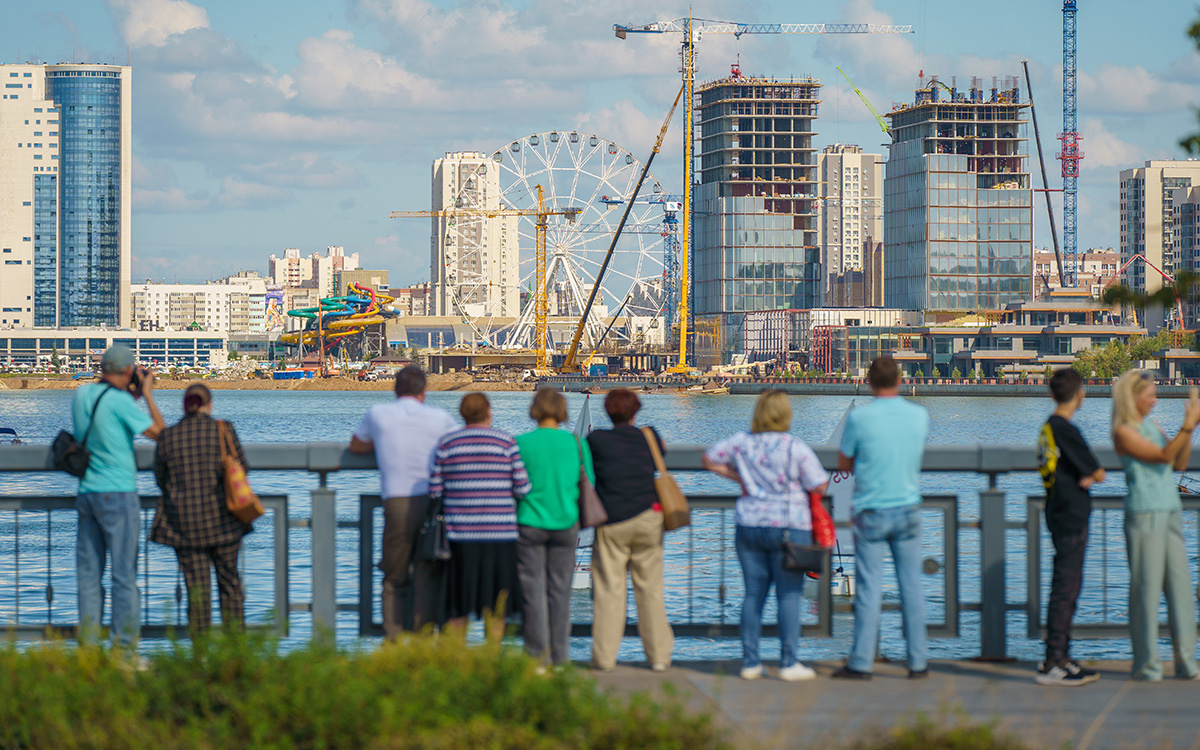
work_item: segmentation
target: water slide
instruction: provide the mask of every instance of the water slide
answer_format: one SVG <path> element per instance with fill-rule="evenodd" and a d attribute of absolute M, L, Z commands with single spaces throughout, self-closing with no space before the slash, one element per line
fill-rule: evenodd
<path fill-rule="evenodd" d="M 326 352 L 337 347 L 342 339 L 362 333 L 366 329 L 383 323 L 395 313 L 390 306 L 395 298 L 377 292 L 371 288 L 355 283 L 348 289 L 355 294 L 320 299 L 318 306 L 287 311 L 287 316 L 307 320 L 305 330 L 286 333 L 280 336 L 280 341 L 288 346 L 304 345 L 312 348 L 323 343 Z"/>

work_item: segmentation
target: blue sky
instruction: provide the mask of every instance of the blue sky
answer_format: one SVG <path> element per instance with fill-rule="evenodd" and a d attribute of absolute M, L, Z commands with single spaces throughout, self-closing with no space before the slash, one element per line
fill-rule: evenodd
<path fill-rule="evenodd" d="M 9 3 L 0 30 L 0 60 L 131 62 L 134 66 L 134 279 L 196 281 L 250 267 L 265 272 L 267 255 L 295 246 L 308 253 L 336 243 L 361 254 L 364 267 L 389 269 L 395 286 L 428 279 L 428 223 L 387 219 L 390 210 L 429 208 L 431 161 L 449 150 L 493 151 L 532 132 L 577 129 L 598 134 L 640 155 L 647 153 L 678 85 L 676 42 L 666 37 L 613 38 L 612 23 L 642 23 L 687 15 L 685 3 L 637 1 L 501 0 L 253 0 L 63 0 L 51 12 L 38 3 Z M 699 79 L 722 77 L 739 52 L 744 72 L 773 76 L 814 75 L 825 84 L 816 145 L 847 142 L 882 151 L 879 128 L 835 70 L 841 64 L 880 111 L 911 97 L 920 69 L 945 79 L 1019 75 L 1021 58 L 1029 58 L 1045 149 L 1053 155 L 1061 125 L 1061 4 L 1053 0 L 977 3 L 946 0 L 851 0 L 813 4 L 776 0 L 702 0 L 694 4 L 695 16 L 745 22 L 871 22 L 912 24 L 917 33 L 905 37 L 711 36 L 701 41 Z M 1183 32 L 1197 12 L 1191 2 L 1084 0 L 1079 17 L 1079 119 L 1086 156 L 1081 179 L 1080 248 L 1117 245 L 1117 172 L 1147 159 L 1182 157 L 1176 142 L 1195 128 L 1194 108 L 1200 104 L 1200 59 Z M 654 171 L 671 190 L 681 181 L 679 120 Z M 1041 207 L 1036 243 L 1050 245 Z M 1058 163 L 1048 163 L 1052 187 L 1060 186 Z"/>

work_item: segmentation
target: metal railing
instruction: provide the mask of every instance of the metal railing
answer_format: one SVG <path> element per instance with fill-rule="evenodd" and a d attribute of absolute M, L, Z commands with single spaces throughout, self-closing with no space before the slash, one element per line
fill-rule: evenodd
<path fill-rule="evenodd" d="M 924 497 L 925 576 L 937 576 L 940 586 L 930 585 L 931 603 L 944 609 L 941 619 L 928 624 L 931 637 L 958 637 L 963 613 L 979 613 L 979 656 L 998 659 L 1007 655 L 1010 614 L 1026 616 L 1028 638 L 1040 637 L 1044 555 L 1040 497 L 1035 493 L 1006 492 L 997 486 L 1001 476 L 1024 475 L 1031 481 L 1038 464 L 1032 446 L 931 446 L 925 453 L 923 482 L 953 485 L 953 492 L 933 491 Z M 357 613 L 357 633 L 376 636 L 382 631 L 375 617 L 379 575 L 374 565 L 379 556 L 378 495 L 356 491 L 358 519 L 337 518 L 337 494 L 327 480 L 337 472 L 375 470 L 374 457 L 351 455 L 342 443 L 246 444 L 245 449 L 253 483 L 260 472 L 285 472 L 289 492 L 264 496 L 271 513 L 258 523 L 271 525 L 274 548 L 273 617 L 260 624 L 287 633 L 289 613 L 310 612 L 314 631 L 336 627 L 338 611 Z M 730 594 L 740 580 L 732 543 L 734 497 L 692 493 L 693 526 L 667 535 L 667 577 L 674 601 L 672 624 L 680 636 L 727 637 L 737 635 L 736 597 Z M 4 496 L 4 480 L 0 478 L 0 529 L 11 511 L 14 533 L 0 539 L 0 629 L 25 639 L 52 633 L 70 635 L 73 623 L 49 617 L 49 604 L 53 603 L 52 568 L 72 565 L 51 553 L 50 530 L 59 525 L 58 539 L 70 534 L 72 495 Z M 1121 595 L 1108 578 L 1108 557 L 1124 554 L 1123 538 L 1111 530 L 1120 511 L 1120 498 L 1096 498 L 1094 522 L 1108 537 L 1093 535 L 1092 549 L 1105 557 L 1100 582 L 1105 597 Z M 51 471 L 49 449 L 38 446 L 0 447 L 0 474 L 22 472 L 61 485 L 64 475 Z M 815 620 L 804 623 L 807 634 L 831 635 L 834 613 L 848 611 L 849 601 L 831 596 L 828 567 L 817 589 Z M 357 535 L 357 544 L 341 544 L 357 553 L 357 601 L 338 601 L 338 533 Z M 702 471 L 700 446 L 671 446 L 667 466 L 687 481 L 686 473 Z M 1077 637 L 1108 637 L 1125 634 L 1125 625 L 1110 618 L 1107 598 L 1103 621 L 1076 626 Z M 1006 591 L 1009 562 L 1024 556 L 1025 600 L 1016 602 Z M 150 638 L 182 625 L 176 580 L 174 622 L 148 615 L 142 633 Z M 293 566 L 310 569 L 310 599 L 288 598 Z M 977 577 L 978 601 L 963 601 L 960 592 L 964 571 Z M 34 596 L 29 580 L 44 584 L 46 603 L 22 609 L 22 596 Z M 136 453 L 140 471 L 153 467 L 153 446 L 138 445 Z M 22 541 L 21 529 L 42 528 L 49 530 L 36 548 Z M 836 463 L 836 448 L 816 445 L 815 450 L 823 465 L 832 470 Z M 1121 465 L 1110 448 L 1096 451 L 1105 467 L 1119 472 Z M 582 613 L 574 624 L 575 635 L 590 634 L 590 618 Z M 289 516 L 307 493 L 312 508 L 308 516 Z M 1200 516 L 1200 498 L 1185 498 L 1185 511 Z M 1200 549 L 1197 524 L 1188 523 L 1189 545 Z M 153 508 L 158 498 L 145 495 L 142 507 Z M 289 548 L 304 552 L 304 560 L 290 559 Z M 1006 505 L 1024 508 L 1024 516 L 1014 517 Z M 41 606 L 47 606 L 47 618 L 34 620 Z M 1200 468 L 1200 456 L 1193 456 L 1193 468 Z M 1010 493 L 1022 502 L 1008 503 Z M 984 479 L 981 489 L 971 478 Z"/>

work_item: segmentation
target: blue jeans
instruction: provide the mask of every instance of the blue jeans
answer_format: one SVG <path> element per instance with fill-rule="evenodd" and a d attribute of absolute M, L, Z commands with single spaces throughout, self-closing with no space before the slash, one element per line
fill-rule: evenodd
<path fill-rule="evenodd" d="M 926 670 L 928 654 L 924 599 L 920 578 L 921 572 L 920 505 L 911 505 L 895 508 L 864 511 L 855 515 L 853 521 L 855 549 L 854 642 L 847 664 L 851 669 L 862 672 L 872 672 L 880 624 L 882 563 L 885 548 L 890 548 L 895 566 L 900 591 L 902 617 L 907 643 L 908 668 L 913 671 Z"/>
<path fill-rule="evenodd" d="M 796 664 L 801 625 L 800 610 L 805 573 L 784 570 L 782 546 L 785 530 L 781 528 L 747 527 L 738 525 L 735 532 L 735 544 L 745 583 L 745 596 L 742 609 L 740 626 L 743 649 L 743 667 L 760 666 L 759 642 L 762 628 L 762 613 L 768 593 L 773 581 L 778 605 L 778 626 L 782 648 L 780 667 L 785 668 Z M 790 542 L 802 544 L 811 544 L 811 531 L 790 529 Z"/>
<path fill-rule="evenodd" d="M 106 563 L 106 553 L 112 556 L 112 636 L 114 641 L 125 646 L 134 646 L 139 634 L 140 596 L 136 579 L 140 504 L 136 493 L 85 493 L 77 496 L 76 507 L 79 515 L 77 553 L 77 569 L 80 621 L 79 642 L 95 645 L 99 637 L 103 598 L 101 579 Z"/>

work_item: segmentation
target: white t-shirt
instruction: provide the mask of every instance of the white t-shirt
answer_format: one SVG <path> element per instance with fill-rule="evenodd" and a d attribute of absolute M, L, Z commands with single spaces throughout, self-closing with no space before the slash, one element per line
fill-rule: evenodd
<path fill-rule="evenodd" d="M 420 496 L 428 493 L 433 455 L 438 441 L 445 434 L 459 428 L 457 422 L 446 412 L 406 396 L 387 403 L 375 405 L 368 411 L 354 433 L 358 439 L 372 443 L 381 477 L 381 493 L 383 498 Z"/>

